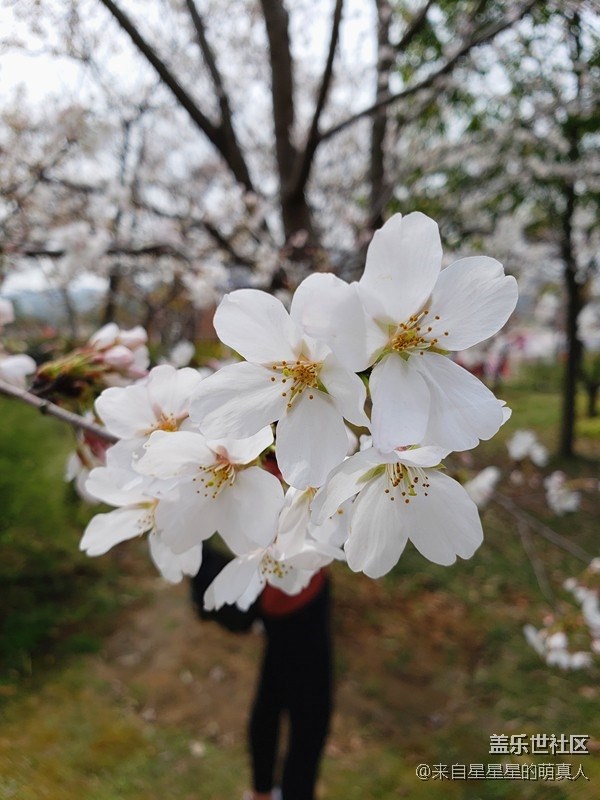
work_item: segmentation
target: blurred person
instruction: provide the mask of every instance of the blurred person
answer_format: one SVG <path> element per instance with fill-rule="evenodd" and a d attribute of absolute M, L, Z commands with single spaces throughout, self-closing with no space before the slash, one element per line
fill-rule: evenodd
<path fill-rule="evenodd" d="M 319 767 L 329 729 L 332 707 L 332 641 L 330 619 L 331 594 L 330 579 L 325 569 L 318 571 L 304 589 L 296 595 L 289 595 L 267 583 L 256 602 L 246 611 L 226 605 L 215 611 L 206 611 L 203 606 L 204 592 L 229 559 L 226 555 L 205 543 L 201 570 L 192 580 L 192 600 L 201 618 L 214 620 L 231 632 L 248 632 L 258 619 L 264 628 L 266 642 L 257 688 L 251 710 L 248 731 L 253 790 L 244 794 L 244 800 L 314 800 Z M 288 736 L 280 775 L 278 756 L 284 715 L 288 720 Z"/>

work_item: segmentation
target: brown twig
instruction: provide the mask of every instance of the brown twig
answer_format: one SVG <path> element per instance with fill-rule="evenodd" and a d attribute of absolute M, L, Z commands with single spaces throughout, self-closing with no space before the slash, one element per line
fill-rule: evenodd
<path fill-rule="evenodd" d="M 517 518 L 517 527 L 525 553 L 531 565 L 537 581 L 540 590 L 550 605 L 555 606 L 556 600 L 549 581 L 543 564 L 537 555 L 534 548 L 529 526 L 522 518 Z"/>
<path fill-rule="evenodd" d="M 571 542 L 548 526 L 520 507 L 512 500 L 508 497 L 497 492 L 495 492 L 492 497 L 495 502 L 514 516 L 519 521 L 555 545 L 570 553 L 584 563 L 589 564 L 592 559 L 592 555 L 578 545 Z"/>
<path fill-rule="evenodd" d="M 119 438 L 109 432 L 104 428 L 90 421 L 51 402 L 10 384 L 0 379 L 0 394 L 16 399 L 38 409 L 40 413 L 55 417 L 76 429 L 90 433 L 111 443 L 119 442 Z"/>

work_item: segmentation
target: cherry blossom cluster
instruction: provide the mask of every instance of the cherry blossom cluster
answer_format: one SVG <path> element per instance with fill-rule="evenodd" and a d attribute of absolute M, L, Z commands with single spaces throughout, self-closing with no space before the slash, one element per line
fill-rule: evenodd
<path fill-rule="evenodd" d="M 546 662 L 549 666 L 556 666 L 564 670 L 573 670 L 591 667 L 596 657 L 600 656 L 600 559 L 595 558 L 578 578 L 568 578 L 564 583 L 564 587 L 573 597 L 579 608 L 575 610 L 569 607 L 559 616 L 551 615 L 544 621 L 544 625 L 538 629 L 531 625 L 524 626 L 524 634 L 527 641 Z M 587 649 L 575 649 L 578 645 Z"/>
<path fill-rule="evenodd" d="M 581 507 L 582 491 L 597 492 L 600 488 L 600 484 L 596 479 L 580 478 L 569 479 L 563 471 L 556 470 L 544 477 L 531 467 L 545 467 L 549 459 L 548 449 L 539 442 L 535 433 L 529 430 L 517 430 L 507 442 L 508 454 L 514 463 L 510 476 L 511 482 L 518 485 L 528 484 L 532 489 L 543 485 L 547 506 L 557 516 L 575 512 Z M 486 484 L 483 474 L 478 483 L 482 488 Z M 489 470 L 497 469 L 489 466 L 487 475 L 491 477 Z M 465 487 L 469 490 L 467 483 Z"/>
<path fill-rule="evenodd" d="M 451 359 L 450 352 L 468 348 L 495 334 L 506 322 L 517 302 L 517 284 L 492 257 L 464 258 L 442 269 L 442 249 L 437 223 L 420 213 L 393 216 L 372 238 L 362 279 L 352 285 L 331 274 L 313 273 L 296 288 L 288 311 L 277 298 L 257 289 L 239 289 L 223 297 L 213 321 L 219 339 L 243 359 L 207 375 L 194 369 L 161 365 L 131 386 L 107 388 L 95 402 L 96 415 L 119 442 L 107 452 L 106 465 L 91 470 L 85 491 L 116 509 L 92 518 L 80 545 L 91 555 L 100 555 L 122 540 L 148 533 L 152 557 L 166 579 L 175 580 L 198 571 L 203 543 L 217 532 L 234 556 L 206 592 L 205 603 L 210 609 L 229 602 L 248 607 L 267 582 L 293 594 L 306 585 L 315 571 L 336 558 L 376 579 L 396 565 L 409 539 L 424 557 L 443 566 L 471 556 L 484 538 L 476 505 L 462 486 L 443 472 L 442 461 L 451 451 L 465 451 L 494 435 L 510 413 L 485 385 Z M 354 453 L 355 434 L 363 433 L 362 448 Z"/>
<path fill-rule="evenodd" d="M 37 370 L 33 386 L 35 393 L 51 398 L 58 396 L 62 405 L 69 405 L 79 413 L 87 410 L 93 400 L 106 387 L 125 386 L 147 374 L 150 361 L 147 345 L 147 333 L 140 325 L 128 330 L 121 329 L 114 323 L 108 323 L 92 335 L 86 344 L 73 350 L 63 357 L 42 364 Z"/>

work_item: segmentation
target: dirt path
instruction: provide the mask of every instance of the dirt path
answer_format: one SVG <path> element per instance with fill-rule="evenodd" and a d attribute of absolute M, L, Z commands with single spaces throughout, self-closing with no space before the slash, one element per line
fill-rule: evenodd
<path fill-rule="evenodd" d="M 332 754 L 356 750 L 363 736 L 399 738 L 406 745 L 408 728 L 415 742 L 429 729 L 441 725 L 447 715 L 468 704 L 467 685 L 481 643 L 479 633 L 466 618 L 464 609 L 438 592 L 421 595 L 418 602 L 410 602 L 366 578 L 341 574 L 335 576 L 336 711 L 329 747 Z M 260 629 L 245 635 L 230 634 L 215 624 L 198 621 L 189 602 L 187 583 L 171 587 L 158 578 L 147 576 L 143 578 L 148 597 L 123 613 L 117 630 L 106 640 L 105 648 L 93 661 L 98 677 L 109 682 L 122 701 L 137 711 L 147 722 L 182 727 L 199 738 L 225 746 L 243 741 L 264 641 Z M 438 670 L 450 644 L 461 656 L 450 672 Z"/>

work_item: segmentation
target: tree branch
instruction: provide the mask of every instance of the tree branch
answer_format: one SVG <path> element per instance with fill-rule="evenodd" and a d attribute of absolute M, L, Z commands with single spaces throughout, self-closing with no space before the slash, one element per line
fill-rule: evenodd
<path fill-rule="evenodd" d="M 232 158 L 232 153 L 229 152 L 227 140 L 222 128 L 215 125 L 201 110 L 196 103 L 175 77 L 153 47 L 144 39 L 131 19 L 111 0 L 99 0 L 112 15 L 119 25 L 128 35 L 135 46 L 156 71 L 162 81 L 170 90 L 198 128 L 202 131 L 222 156 L 236 180 L 240 183 L 249 191 L 255 191 L 245 165 Z"/>
<path fill-rule="evenodd" d="M 186 262 L 190 262 L 190 258 L 172 245 L 159 243 L 144 246 L 136 248 L 117 245 L 113 245 L 106 250 L 106 255 L 116 255 L 136 257 L 147 256 L 169 256 L 174 257 Z M 57 259 L 63 257 L 66 253 L 65 249 L 53 250 L 47 248 L 31 246 L 20 250 L 17 248 L 12 252 L 16 252 L 23 257 L 38 258 L 45 257 L 53 259 Z"/>
<path fill-rule="evenodd" d="M 291 133 L 294 123 L 293 73 L 288 26 L 288 14 L 280 0 L 261 0 L 269 45 L 271 71 L 273 110 L 277 158 L 282 186 L 288 182 L 297 156 L 297 152 L 291 141 Z"/>
<path fill-rule="evenodd" d="M 66 423 L 72 427 L 90 433 L 111 443 L 116 443 L 120 439 L 100 426 L 47 400 L 41 398 L 27 391 L 14 386 L 0 379 L 0 394 L 16 399 L 38 409 L 40 413 L 52 416 Z"/>
<path fill-rule="evenodd" d="M 544 566 L 542 562 L 536 554 L 531 535 L 527 524 L 523 518 L 517 518 L 517 528 L 520 536 L 524 551 L 531 565 L 540 590 L 550 605 L 555 606 L 556 600 Z"/>
<path fill-rule="evenodd" d="M 351 116 L 320 134 L 319 143 L 326 141 L 360 120 L 370 116 L 385 107 L 418 93 L 424 89 L 436 85 L 441 78 L 451 72 L 458 61 L 476 47 L 488 42 L 501 32 L 507 29 L 525 16 L 540 0 L 528 0 L 515 10 L 510 12 L 500 20 L 487 26 L 474 34 L 470 39 L 462 44 L 455 54 L 451 57 L 436 71 L 416 84 L 401 91 L 387 96 Z"/>
<path fill-rule="evenodd" d="M 249 174 L 244 157 L 233 127 L 233 116 L 228 95 L 225 88 L 221 74 L 218 68 L 215 55 L 207 39 L 204 22 L 194 0 L 186 0 L 186 5 L 192 21 L 202 55 L 211 77 L 219 103 L 221 114 L 221 129 L 225 138 L 226 147 L 232 163 L 236 164 L 236 170 Z"/>
<path fill-rule="evenodd" d="M 299 166 L 293 179 L 290 194 L 294 195 L 302 192 L 308 180 L 313 160 L 319 141 L 319 124 L 321 115 L 325 106 L 332 79 L 334 58 L 338 43 L 344 0 L 336 0 L 333 17 L 328 55 L 322 77 L 314 112 L 303 151 L 300 157 Z"/>
<path fill-rule="evenodd" d="M 492 498 L 495 502 L 514 516 L 517 520 L 521 520 L 537 533 L 541 535 L 555 545 L 570 553 L 575 557 L 587 564 L 592 560 L 592 556 L 585 550 L 554 531 L 554 530 L 520 507 L 510 498 L 497 492 L 493 492 Z"/>
<path fill-rule="evenodd" d="M 434 0 L 427 0 L 421 9 L 416 13 L 400 39 L 394 47 L 399 52 L 404 52 L 410 45 L 416 36 L 421 32 L 425 25 L 427 14 Z"/>

